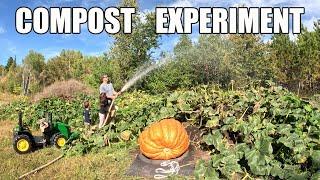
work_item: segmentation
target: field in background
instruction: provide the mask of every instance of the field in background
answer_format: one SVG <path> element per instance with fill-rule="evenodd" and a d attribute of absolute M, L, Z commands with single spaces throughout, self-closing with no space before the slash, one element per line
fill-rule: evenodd
<path fill-rule="evenodd" d="M 9 93 L 1 93 L 0 91 L 0 106 L 7 104 L 16 100 L 19 99 L 20 96 L 11 94 Z"/>

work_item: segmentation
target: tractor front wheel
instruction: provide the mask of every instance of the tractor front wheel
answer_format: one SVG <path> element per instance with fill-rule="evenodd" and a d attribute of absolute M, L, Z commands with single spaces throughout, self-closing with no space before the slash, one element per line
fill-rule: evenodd
<path fill-rule="evenodd" d="M 51 144 L 55 145 L 56 148 L 62 148 L 64 145 L 65 147 L 65 145 L 67 141 L 65 137 L 60 133 L 57 133 L 53 135 L 51 139 Z"/>
<path fill-rule="evenodd" d="M 32 148 L 32 142 L 29 136 L 25 135 L 18 135 L 14 137 L 13 147 L 16 152 L 20 154 L 25 154 L 31 152 Z"/>

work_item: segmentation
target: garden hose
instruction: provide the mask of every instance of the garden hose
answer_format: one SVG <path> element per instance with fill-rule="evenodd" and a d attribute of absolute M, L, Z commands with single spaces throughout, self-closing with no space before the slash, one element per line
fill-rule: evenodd
<path fill-rule="evenodd" d="M 71 146 L 67 151 L 51 161 L 43 165 L 38 167 L 35 169 L 20 176 L 18 179 L 22 179 L 28 176 L 29 175 L 30 175 L 39 171 L 46 167 L 47 167 L 57 161 L 64 157 L 64 155 L 73 147 Z"/>

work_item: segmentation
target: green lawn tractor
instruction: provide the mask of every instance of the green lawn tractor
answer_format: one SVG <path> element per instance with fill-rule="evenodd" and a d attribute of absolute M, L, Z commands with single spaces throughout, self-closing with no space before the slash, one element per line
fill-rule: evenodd
<path fill-rule="evenodd" d="M 28 153 L 37 148 L 42 147 L 49 145 L 53 145 L 58 148 L 65 146 L 67 142 L 77 138 L 79 134 L 77 133 L 71 133 L 70 126 L 64 123 L 60 122 L 52 122 L 52 114 L 50 113 L 47 114 L 47 118 L 40 121 L 40 128 L 42 131 L 43 136 L 33 136 L 28 126 L 22 123 L 22 114 L 20 111 L 19 116 L 19 121 L 18 125 L 14 128 L 13 133 L 13 147 L 16 152 L 20 154 L 24 154 Z M 45 124 L 45 126 L 41 126 L 41 122 Z"/>

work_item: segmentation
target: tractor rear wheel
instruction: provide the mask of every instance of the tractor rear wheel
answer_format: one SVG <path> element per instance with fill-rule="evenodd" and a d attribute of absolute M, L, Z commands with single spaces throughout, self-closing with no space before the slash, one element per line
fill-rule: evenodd
<path fill-rule="evenodd" d="M 56 148 L 62 148 L 64 145 L 65 147 L 65 145 L 67 141 L 65 137 L 60 133 L 57 133 L 53 135 L 51 139 L 51 144 L 55 145 Z"/>
<path fill-rule="evenodd" d="M 32 141 L 28 135 L 18 135 L 14 137 L 13 147 L 16 152 L 20 154 L 25 154 L 31 152 L 33 147 L 32 145 L 33 145 Z"/>

